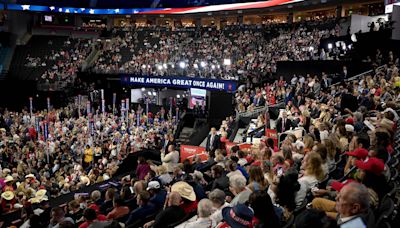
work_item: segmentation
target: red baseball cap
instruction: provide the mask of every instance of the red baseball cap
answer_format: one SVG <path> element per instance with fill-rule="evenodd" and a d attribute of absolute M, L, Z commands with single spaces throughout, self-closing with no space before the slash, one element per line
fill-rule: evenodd
<path fill-rule="evenodd" d="M 345 120 L 347 125 L 348 124 L 354 125 L 354 121 L 353 118 L 350 117 Z"/>
<path fill-rule="evenodd" d="M 358 160 L 355 162 L 355 166 L 360 169 L 363 170 L 368 171 L 375 174 L 376 175 L 381 175 L 383 172 L 385 167 L 384 162 L 380 159 L 374 157 L 370 157 L 372 158 L 369 158 L 364 161 Z"/>
<path fill-rule="evenodd" d="M 336 180 L 331 183 L 332 190 L 333 189 L 337 191 L 340 192 L 341 189 L 346 185 L 352 182 L 354 182 L 354 180 L 352 179 L 348 179 L 342 182 L 336 181 Z"/>
<path fill-rule="evenodd" d="M 367 152 L 369 151 L 363 148 L 358 148 L 353 151 L 351 152 L 346 152 L 347 155 L 355 157 L 361 160 L 365 160 L 363 159 L 367 158 L 369 152 Z"/>

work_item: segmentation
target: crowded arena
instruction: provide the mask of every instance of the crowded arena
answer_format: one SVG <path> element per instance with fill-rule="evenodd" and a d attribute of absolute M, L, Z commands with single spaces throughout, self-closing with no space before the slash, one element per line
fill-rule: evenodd
<path fill-rule="evenodd" d="M 150 228 L 304 228 L 308 227 L 337 228 L 391 228 L 400 222 L 398 207 L 400 203 L 400 104 L 400 0 L 341 1 L 330 0 L 188 1 L 155 0 L 151 1 L 90 0 L 76 1 L 16 0 L 0 2 L 0 227 L 103 228 L 109 227 Z"/>

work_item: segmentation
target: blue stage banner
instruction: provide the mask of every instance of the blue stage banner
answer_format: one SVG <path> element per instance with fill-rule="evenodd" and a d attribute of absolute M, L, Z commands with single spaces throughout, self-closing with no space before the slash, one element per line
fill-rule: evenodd
<path fill-rule="evenodd" d="M 233 81 L 225 80 L 219 80 L 198 78 L 180 77 L 173 77 L 171 76 L 167 77 L 145 76 L 125 75 L 121 75 L 121 81 L 123 84 L 150 87 L 162 87 L 183 88 L 187 89 L 192 88 L 196 88 L 208 90 L 223 90 L 228 92 L 232 92 L 236 91 L 237 83 Z"/>

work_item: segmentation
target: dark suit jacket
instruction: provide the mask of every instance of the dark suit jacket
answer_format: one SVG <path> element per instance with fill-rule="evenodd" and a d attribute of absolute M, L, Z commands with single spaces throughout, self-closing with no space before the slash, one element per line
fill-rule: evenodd
<path fill-rule="evenodd" d="M 328 79 L 326 79 L 326 82 L 323 78 L 320 83 L 321 83 L 321 87 L 324 89 L 328 88 L 331 84 L 331 81 Z"/>
<path fill-rule="evenodd" d="M 206 151 L 211 151 L 211 147 L 212 147 L 212 151 L 213 150 L 220 148 L 220 137 L 219 135 L 215 135 L 214 138 L 213 144 L 211 146 L 210 144 L 211 135 L 209 134 L 207 137 L 206 147 Z"/>
<path fill-rule="evenodd" d="M 259 102 L 257 103 L 259 104 L 255 103 L 256 106 L 264 106 L 265 104 L 265 100 L 263 96 L 262 95 L 259 99 L 258 97 L 258 101 L 256 98 L 256 102 Z"/>
<path fill-rule="evenodd" d="M 282 118 L 279 118 L 277 121 L 277 123 L 276 128 L 278 133 L 281 133 L 291 129 L 292 127 L 292 121 L 289 119 L 287 118 L 286 120 L 285 127 L 282 131 Z"/>
<path fill-rule="evenodd" d="M 353 96 L 353 95 L 348 93 L 344 93 L 343 95 L 342 93 L 341 106 L 342 112 L 344 112 L 344 109 L 347 108 L 353 112 L 354 112 L 358 109 L 359 105 L 358 104 L 357 97 Z"/>
<path fill-rule="evenodd" d="M 225 192 L 229 192 L 229 178 L 225 175 L 222 176 L 216 179 L 212 182 L 211 191 L 215 189 L 219 189 Z"/>

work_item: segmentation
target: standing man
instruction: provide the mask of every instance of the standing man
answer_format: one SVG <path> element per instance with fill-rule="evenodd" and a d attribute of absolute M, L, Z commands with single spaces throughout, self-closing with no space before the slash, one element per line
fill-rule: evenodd
<path fill-rule="evenodd" d="M 206 151 L 211 152 L 209 151 L 214 151 L 220 147 L 220 138 L 217 134 L 217 131 L 215 127 L 213 127 L 210 132 L 207 138 L 206 149 Z"/>
<path fill-rule="evenodd" d="M 292 123 L 290 119 L 288 119 L 287 112 L 285 111 L 283 112 L 282 113 L 282 117 L 277 120 L 276 128 L 278 133 L 282 133 L 286 131 L 291 129 L 292 125 Z"/>
<path fill-rule="evenodd" d="M 161 154 L 161 160 L 169 173 L 172 173 L 174 169 L 177 165 L 179 161 L 179 152 L 175 150 L 175 146 L 173 145 L 169 145 L 168 148 L 168 154 L 162 153 Z"/>

